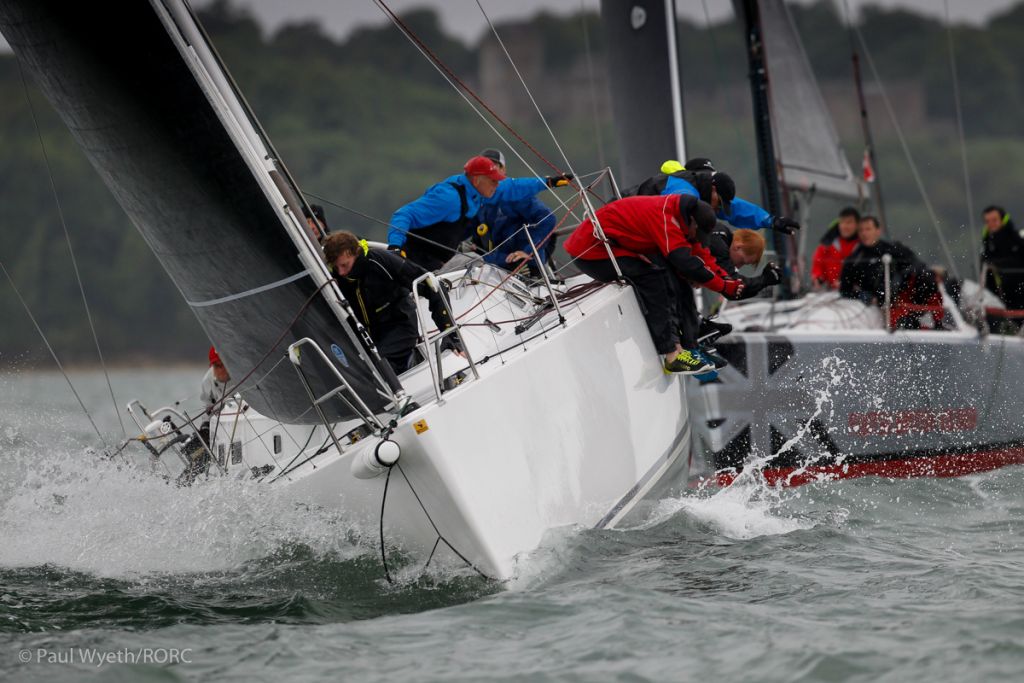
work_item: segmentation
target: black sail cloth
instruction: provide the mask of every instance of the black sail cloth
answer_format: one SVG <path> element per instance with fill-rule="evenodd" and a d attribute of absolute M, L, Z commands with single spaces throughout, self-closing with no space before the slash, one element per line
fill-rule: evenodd
<path fill-rule="evenodd" d="M 0 30 L 183 295 L 235 377 L 240 378 L 258 365 L 243 395 L 258 411 L 292 424 L 318 422 L 295 370 L 283 358 L 289 343 L 307 336 L 317 341 L 372 410 L 381 410 L 387 401 L 379 392 L 363 351 L 338 321 L 297 254 L 298 248 L 286 229 L 282 209 L 271 203 L 266 187 L 238 148 L 154 9 L 149 2 L 74 3 L 57 0 L 10 0 L 0 5 Z M 325 367 L 310 364 L 304 366 L 314 392 L 322 394 L 339 383 Z M 353 417 L 351 411 L 338 400 L 323 405 L 329 420 Z M 275 343 L 293 320 L 294 324 L 279 343 Z"/>

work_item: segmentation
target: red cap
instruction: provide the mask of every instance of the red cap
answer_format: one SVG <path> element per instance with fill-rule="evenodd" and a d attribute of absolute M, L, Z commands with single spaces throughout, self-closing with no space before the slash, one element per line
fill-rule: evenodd
<path fill-rule="evenodd" d="M 209 356 L 209 362 L 211 366 L 217 363 L 222 362 L 217 352 L 212 345 L 209 350 L 208 358 Z"/>
<path fill-rule="evenodd" d="M 482 175 L 496 181 L 504 180 L 506 176 L 501 173 L 497 164 L 492 160 L 483 156 L 476 156 L 468 160 L 464 167 L 465 174 L 468 176 Z"/>

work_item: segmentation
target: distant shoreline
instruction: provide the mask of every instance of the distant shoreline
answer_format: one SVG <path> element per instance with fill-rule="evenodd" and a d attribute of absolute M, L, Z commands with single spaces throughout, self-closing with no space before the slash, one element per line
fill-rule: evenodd
<path fill-rule="evenodd" d="M 192 372 L 201 372 L 205 370 L 207 364 L 180 361 L 162 362 L 154 360 L 148 360 L 137 362 L 120 362 L 107 364 L 107 371 L 114 372 L 132 370 L 180 370 Z M 22 367 L 0 367 L 0 375 L 25 374 L 60 374 L 60 370 L 52 364 L 48 367 L 44 365 L 27 365 Z M 91 364 L 80 364 L 64 365 L 64 369 L 69 373 L 82 373 L 103 372 L 103 367 L 97 363 Z"/>

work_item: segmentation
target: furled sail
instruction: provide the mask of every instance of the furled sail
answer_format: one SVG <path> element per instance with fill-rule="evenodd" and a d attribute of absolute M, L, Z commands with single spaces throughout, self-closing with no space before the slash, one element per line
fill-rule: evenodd
<path fill-rule="evenodd" d="M 174 35 L 172 15 L 192 17 L 181 0 L 91 3 L 60 0 L 5 0 L 0 3 L 0 29 L 181 292 L 237 380 L 259 363 L 243 395 L 258 411 L 287 423 L 319 422 L 293 366 L 284 359 L 287 345 L 303 337 L 311 337 L 337 361 L 337 368 L 372 411 L 380 411 L 388 401 L 366 353 L 317 288 L 327 279 L 323 271 L 311 273 L 311 244 L 304 253 L 297 226 L 288 215 L 264 160 L 246 153 L 227 126 L 225 111 L 242 107 L 234 93 L 204 87 L 197 74 L 209 74 L 211 66 L 198 61 L 199 48 Z M 329 370 L 311 363 L 303 368 L 314 392 L 321 395 L 339 383 Z M 322 405 L 328 420 L 352 418 L 354 411 L 339 399 Z"/>
<path fill-rule="evenodd" d="M 760 17 L 769 82 L 769 92 L 776 154 L 783 184 L 790 189 L 809 191 L 814 186 L 816 193 L 840 198 L 855 199 L 860 196 L 858 182 L 841 147 L 838 135 L 819 88 L 790 13 L 783 0 L 759 0 Z"/>
<path fill-rule="evenodd" d="M 608 46 L 608 67 L 613 116 L 620 156 L 619 179 L 622 188 L 634 185 L 657 173 L 663 161 L 674 158 L 684 161 L 686 155 L 679 74 L 678 51 L 676 46 L 674 0 L 601 0 L 601 13 Z"/>

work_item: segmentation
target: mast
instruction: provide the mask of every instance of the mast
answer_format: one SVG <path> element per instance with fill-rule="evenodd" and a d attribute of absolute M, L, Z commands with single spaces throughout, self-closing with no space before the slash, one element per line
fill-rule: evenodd
<path fill-rule="evenodd" d="M 677 22 L 675 8 L 675 0 L 665 0 L 665 19 L 667 35 L 667 57 L 672 97 L 673 125 L 675 136 L 676 159 L 684 163 L 687 158 L 682 92 L 679 63 L 680 58 L 676 34 Z"/>
<path fill-rule="evenodd" d="M 777 171 L 768 90 L 768 81 L 758 0 L 736 0 L 736 5 L 742 16 L 748 63 L 754 118 L 762 206 L 776 217 L 782 213 L 781 187 Z M 788 259 L 789 244 L 786 235 L 773 231 L 773 245 L 784 274 L 784 282 L 791 281 L 791 269 Z M 793 296 L 792 286 L 779 289 L 784 299 Z"/>
<path fill-rule="evenodd" d="M 852 64 L 860 112 L 860 116 L 865 146 L 874 176 L 872 192 L 882 226 L 888 226 L 885 214 L 878 163 L 876 156 L 863 87 L 860 66 L 859 54 L 851 37 Z"/>

